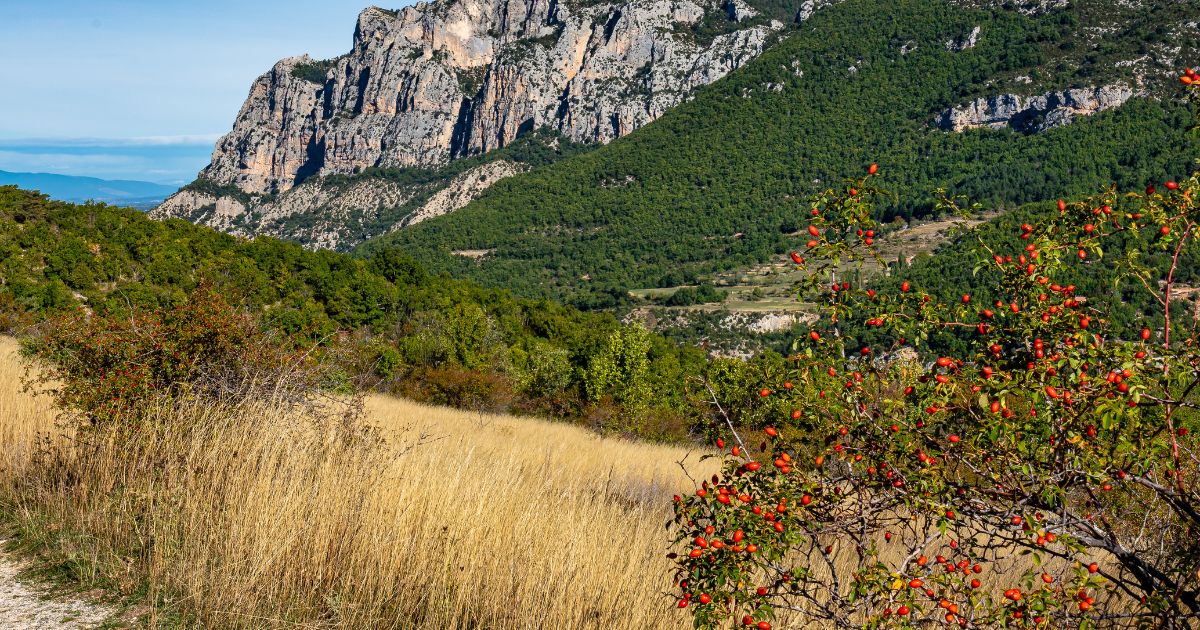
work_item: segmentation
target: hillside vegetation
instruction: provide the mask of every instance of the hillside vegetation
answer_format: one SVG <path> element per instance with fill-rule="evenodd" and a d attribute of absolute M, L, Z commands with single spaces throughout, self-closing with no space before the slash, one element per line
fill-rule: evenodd
<path fill-rule="evenodd" d="M 969 9 L 943 2 L 912 0 L 885 4 L 853 0 L 823 10 L 750 64 L 707 88 L 657 121 L 609 145 L 500 182 L 467 208 L 366 243 L 359 251 L 370 254 L 395 245 L 434 269 L 527 294 L 565 296 L 585 307 L 611 306 L 623 289 L 686 284 L 706 275 L 766 261 L 797 246 L 794 232 L 807 195 L 874 161 L 881 165 L 881 183 L 891 194 L 880 206 L 881 218 L 921 216 L 933 211 L 932 193 L 939 186 L 991 205 L 1008 206 L 1078 194 L 1114 183 L 1127 190 L 1185 173 L 1196 141 L 1180 141 L 1175 131 L 1187 122 L 1185 109 L 1170 98 L 1137 98 L 1118 108 L 1041 133 L 1025 135 L 1012 130 L 941 131 L 932 125 L 939 112 L 979 96 L 1007 92 L 1035 94 L 1049 89 L 1130 81 L 1129 59 L 1160 53 L 1162 34 L 1200 13 L 1195 6 L 1149 1 L 1131 9 L 1090 1 L 1032 16 L 1001 8 Z M 951 45 L 979 26 L 976 46 L 956 51 Z M 1194 57 L 1194 39 L 1184 37 L 1178 58 Z M 1174 94 L 1151 77 L 1145 88 L 1152 94 Z M 482 259 L 453 256 L 460 250 L 486 251 Z"/>
<path fill-rule="evenodd" d="M 997 276 L 988 259 L 977 254 L 982 242 L 999 252 L 1022 252 L 1021 226 L 1045 220 L 1056 215 L 1055 203 L 1038 203 L 1026 205 L 957 233 L 930 253 L 918 257 L 910 264 L 895 270 L 890 277 L 873 277 L 864 285 L 883 293 L 896 292 L 904 281 L 944 302 L 952 302 L 970 294 L 972 302 L 988 307 L 1005 298 L 996 281 Z M 1163 306 L 1145 290 L 1153 278 L 1165 278 L 1172 265 L 1173 253 L 1154 246 L 1162 238 L 1156 230 L 1119 232 L 1085 260 L 1063 272 L 1062 282 L 1073 286 L 1079 296 L 1084 296 L 1090 310 L 1109 324 L 1115 333 L 1125 339 L 1133 339 L 1143 327 L 1161 328 L 1165 322 Z M 1171 311 L 1175 325 L 1186 331 L 1200 313 L 1200 293 L 1194 290 L 1200 283 L 1200 250 L 1185 247 L 1180 253 L 1173 278 L 1178 285 Z M 930 339 L 923 351 L 929 354 L 961 353 L 968 344 L 969 332 L 941 330 Z M 886 336 L 858 322 L 848 321 L 845 332 L 847 349 L 877 343 Z M 1138 225 L 1130 212 L 1118 212 L 1095 221 L 1102 226 Z M 1138 280 L 1127 273 L 1132 269 L 1140 270 L 1146 282 Z M 802 337 L 806 329 L 795 331 Z"/>
<path fill-rule="evenodd" d="M 330 251 L 308 252 L 298 245 L 267 238 L 247 241 L 179 220 L 153 221 L 133 209 L 61 203 L 12 187 L 0 187 L 0 330 L 20 330 L 50 319 L 83 311 L 121 322 L 126 315 L 164 312 L 184 304 L 202 283 L 261 321 L 262 326 L 293 342 L 353 347 L 342 367 L 345 380 L 426 401 L 475 409 L 535 412 L 587 421 L 598 429 L 636 432 L 647 437 L 685 437 L 683 394 L 673 385 L 705 368 L 705 353 L 620 324 L 611 314 L 582 312 L 544 300 L 518 299 L 507 291 L 432 275 L 394 249 L 363 260 Z M 624 342 L 633 340 L 641 350 L 638 364 L 614 364 Z"/>

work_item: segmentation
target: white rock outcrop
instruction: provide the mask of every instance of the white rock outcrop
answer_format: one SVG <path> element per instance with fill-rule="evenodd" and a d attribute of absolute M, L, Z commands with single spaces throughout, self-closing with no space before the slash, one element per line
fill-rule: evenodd
<path fill-rule="evenodd" d="M 963 106 L 947 110 L 938 117 L 937 124 L 943 129 L 956 132 L 983 127 L 998 129 L 1008 127 L 1027 133 L 1034 133 L 1069 124 L 1080 116 L 1086 116 L 1119 106 L 1138 93 L 1126 84 L 1100 87 L 1071 89 L 1029 97 L 1007 94 L 978 99 Z"/>

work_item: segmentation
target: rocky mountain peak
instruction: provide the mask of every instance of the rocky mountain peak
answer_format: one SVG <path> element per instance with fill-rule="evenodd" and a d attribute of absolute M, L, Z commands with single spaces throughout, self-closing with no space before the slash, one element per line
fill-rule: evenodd
<path fill-rule="evenodd" d="M 504 146 L 518 135 L 535 128 L 550 127 L 577 141 L 606 142 L 648 123 L 695 89 L 720 77 L 757 55 L 778 23 L 731 29 L 701 44 L 688 28 L 712 12 L 726 14 L 729 9 L 711 0 L 634 0 L 618 4 L 568 5 L 555 0 L 442 0 L 393 11 L 372 7 L 359 14 L 352 51 L 334 60 L 316 61 L 304 56 L 284 59 L 256 80 L 231 132 L 218 142 L 211 164 L 200 177 L 253 194 L 281 193 L 312 175 L 344 174 L 372 166 L 426 166 Z M 745 20 L 753 10 L 735 4 L 734 15 Z"/>
<path fill-rule="evenodd" d="M 231 130 L 216 144 L 211 163 L 198 176 L 208 188 L 234 191 L 245 218 L 226 200 L 222 205 L 222 223 L 252 233 L 265 233 L 250 214 L 260 197 L 277 198 L 312 177 L 354 174 L 371 167 L 435 167 L 457 158 L 479 155 L 503 147 L 527 132 L 548 129 L 577 142 L 605 143 L 647 124 L 703 86 L 755 58 L 782 24 L 767 20 L 740 0 L 636 0 L 590 3 L 555 0 L 435 0 L 393 11 L 371 6 L 359 14 L 351 51 L 331 60 L 314 60 L 305 55 L 283 59 L 255 80 Z M 155 210 L 157 216 L 203 217 L 217 206 L 214 195 L 179 194 Z M 707 29 L 702 36 L 694 28 L 703 22 Z M 299 205 L 295 212 L 314 211 Z"/>

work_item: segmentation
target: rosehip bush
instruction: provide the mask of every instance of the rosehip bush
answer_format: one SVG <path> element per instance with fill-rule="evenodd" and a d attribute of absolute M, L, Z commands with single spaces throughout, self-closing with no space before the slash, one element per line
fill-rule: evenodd
<path fill-rule="evenodd" d="M 813 199 L 804 246 L 790 256 L 808 275 L 803 297 L 824 306 L 822 318 L 797 348 L 784 381 L 756 393 L 782 410 L 751 428 L 727 414 L 717 401 L 721 471 L 674 501 L 676 605 L 692 613 L 696 627 L 771 628 L 773 623 L 794 622 L 797 627 L 877 628 L 892 627 L 1194 627 L 1200 623 L 1200 503 L 1196 434 L 1200 396 L 1200 356 L 1194 318 L 1183 312 L 1176 275 L 1181 254 L 1196 246 L 1200 174 L 1121 196 L 1112 190 L 1085 200 L 1058 203 L 1057 213 L 1016 228 L 1020 247 L 1009 251 L 981 241 L 976 277 L 996 299 L 983 303 L 968 294 L 943 302 L 907 280 L 888 292 L 843 283 L 824 285 L 831 269 L 842 271 L 874 256 L 874 164 L 867 175 Z M 1083 265 L 1112 265 L 1122 280 L 1136 280 L 1162 309 L 1163 325 L 1130 330 L 1112 326 L 1101 301 L 1062 281 Z M 920 360 L 930 337 L 949 330 L 966 341 L 964 352 Z M 1162 251 L 1171 261 L 1164 274 L 1142 265 L 1142 257 Z M 847 323 L 871 330 L 872 344 L 846 337 Z M 1121 260 L 1106 260 L 1105 246 L 1118 240 L 1126 246 Z M 1189 69 L 1184 80 L 1194 100 L 1200 83 Z"/>

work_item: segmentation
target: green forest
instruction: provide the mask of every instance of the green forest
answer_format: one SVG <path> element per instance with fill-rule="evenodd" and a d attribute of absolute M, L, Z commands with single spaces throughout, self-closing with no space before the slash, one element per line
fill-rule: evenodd
<path fill-rule="evenodd" d="M 930 254 L 917 257 L 909 266 L 893 270 L 892 276 L 874 278 L 866 284 L 881 294 L 896 295 L 902 282 L 907 282 L 915 290 L 927 292 L 943 302 L 952 303 L 967 294 L 981 308 L 996 308 L 995 301 L 1005 297 L 996 293 L 1000 275 L 995 265 L 976 254 L 981 242 L 993 244 L 998 254 L 1015 258 L 1023 252 L 1022 225 L 1034 225 L 1057 214 L 1056 202 L 1027 204 L 986 222 L 949 240 Z M 1128 277 L 1129 270 L 1141 268 L 1147 278 L 1166 277 L 1172 261 L 1172 253 L 1156 245 L 1160 239 L 1157 225 L 1143 225 L 1138 229 L 1112 237 L 1101 250 L 1091 252 L 1086 259 L 1071 268 L 1061 280 L 1076 287 L 1076 294 L 1085 300 L 1090 311 L 1111 325 L 1116 333 L 1130 340 L 1144 327 L 1159 329 L 1164 325 L 1163 307 L 1145 285 Z M 961 352 L 974 332 L 970 328 L 943 330 L 933 336 L 921 350 L 927 355 Z M 1181 254 L 1173 278 L 1183 286 L 1196 286 L 1200 281 L 1200 252 L 1186 248 Z M 847 350 L 878 343 L 886 337 L 859 322 L 846 322 L 844 328 Z M 1184 333 L 1196 323 L 1197 301 L 1179 300 L 1172 308 L 1173 327 Z M 1112 214 L 1096 221 L 1134 226 L 1140 223 L 1117 204 Z M 1131 257 L 1130 252 L 1136 250 L 1143 255 Z M 808 332 L 804 329 L 795 332 L 799 337 Z"/>
<path fill-rule="evenodd" d="M 939 111 L 1003 89 L 1025 93 L 1127 80 L 1127 70 L 1115 62 L 1135 57 L 1160 38 L 1165 25 L 1200 16 L 1200 7 L 1153 2 L 1123 18 L 1101 46 L 1084 46 L 1080 34 L 1105 19 L 1099 4 L 1086 2 L 1031 17 L 1009 9 L 967 9 L 947 3 L 912 0 L 885 4 L 853 0 L 822 10 L 749 65 L 704 89 L 654 123 L 610 144 L 498 183 L 467 208 L 363 244 L 357 251 L 363 257 L 396 245 L 432 269 L 534 297 L 552 296 L 589 309 L 615 306 L 628 289 L 659 286 L 761 262 L 795 248 L 807 196 L 879 162 L 882 184 L 891 194 L 879 209 L 881 220 L 927 216 L 938 187 L 1002 209 L 1098 189 L 1112 183 L 1129 190 L 1186 173 L 1198 144 L 1180 137 L 1189 115 L 1165 85 L 1149 85 L 1167 98 L 1134 98 L 1121 107 L 1046 132 L 1026 135 L 1009 129 L 950 133 L 933 127 Z M 959 51 L 947 45 L 980 26 L 978 45 Z M 454 250 L 488 250 L 481 261 L 452 255 Z M 1188 55 L 1195 44 L 1188 40 L 1180 54 Z"/>
<path fill-rule="evenodd" d="M 356 362 L 345 366 L 347 378 L 367 376 L 375 388 L 434 403 L 477 409 L 538 413 L 590 423 L 600 430 L 634 433 L 651 438 L 680 438 L 687 435 L 684 394 L 678 386 L 686 374 L 703 374 L 707 361 L 703 351 L 621 323 L 610 313 L 585 313 L 550 301 L 514 297 L 510 292 L 432 274 L 394 249 L 364 259 L 329 251 L 306 251 L 298 245 L 270 238 L 242 239 L 179 220 L 153 221 L 139 211 L 100 204 L 80 205 L 50 201 L 41 195 L 9 186 L 0 188 L 0 332 L 21 333 L 50 318 L 86 309 L 99 316 L 153 311 L 181 305 L 201 282 L 209 283 L 226 299 L 259 317 L 265 328 L 301 341 L 352 343 Z M 630 346 L 642 349 L 638 363 L 621 360 Z"/>

